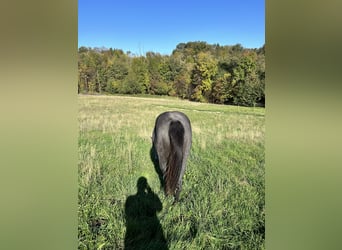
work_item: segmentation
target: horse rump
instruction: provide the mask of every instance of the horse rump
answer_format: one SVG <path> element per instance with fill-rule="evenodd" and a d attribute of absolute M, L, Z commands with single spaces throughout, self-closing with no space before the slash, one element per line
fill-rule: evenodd
<path fill-rule="evenodd" d="M 186 165 L 186 161 L 190 150 L 192 137 L 190 121 L 186 115 L 178 111 L 166 112 L 157 117 L 153 135 L 153 145 L 157 154 L 160 169 L 163 175 L 165 186 L 165 193 L 168 195 L 173 195 L 177 201 L 178 200 L 182 185 L 182 177 L 183 177 Z"/>

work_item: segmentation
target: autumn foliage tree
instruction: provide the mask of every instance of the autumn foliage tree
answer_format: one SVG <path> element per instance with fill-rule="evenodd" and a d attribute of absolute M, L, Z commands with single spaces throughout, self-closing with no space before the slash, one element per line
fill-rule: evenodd
<path fill-rule="evenodd" d="M 148 52 L 144 55 L 136 55 L 129 52 L 124 52 L 120 49 L 94 48 L 80 47 L 78 53 L 78 93 L 136 94 L 169 95 L 200 102 L 205 102 L 249 106 L 265 106 L 265 45 L 257 49 L 247 49 L 238 44 L 231 46 L 221 46 L 217 44 L 210 45 L 204 42 L 179 43 L 171 55 L 164 55 L 154 52 Z"/>
<path fill-rule="evenodd" d="M 195 59 L 194 67 L 192 71 L 191 84 L 191 100 L 203 102 L 208 102 L 211 96 L 212 86 L 214 78 L 217 72 L 217 63 L 215 59 L 207 52 L 199 52 Z"/>

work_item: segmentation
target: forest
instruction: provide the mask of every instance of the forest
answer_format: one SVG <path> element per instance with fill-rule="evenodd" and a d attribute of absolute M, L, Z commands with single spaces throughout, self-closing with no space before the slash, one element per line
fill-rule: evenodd
<path fill-rule="evenodd" d="M 106 48 L 93 48 L 81 46 L 78 50 L 78 94 L 133 94 L 166 95 L 173 96 L 192 101 L 201 102 L 245 106 L 265 106 L 265 44 L 260 48 L 251 49 L 245 48 L 240 44 L 230 45 L 209 44 L 202 41 L 179 43 L 170 55 L 162 55 L 156 52 L 146 52 L 145 55 L 126 52 L 120 49 Z"/>

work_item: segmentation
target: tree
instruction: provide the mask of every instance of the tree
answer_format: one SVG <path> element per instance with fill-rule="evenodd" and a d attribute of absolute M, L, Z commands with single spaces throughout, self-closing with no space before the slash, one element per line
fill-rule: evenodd
<path fill-rule="evenodd" d="M 216 79 L 213 83 L 213 85 L 211 95 L 211 102 L 214 103 L 222 104 L 225 103 L 229 95 L 229 87 L 228 83 L 231 75 L 230 73 L 226 73 L 216 78 L 218 79 Z"/>
<path fill-rule="evenodd" d="M 214 77 L 216 74 L 218 69 L 217 66 L 217 61 L 207 52 L 201 52 L 197 55 L 195 64 L 192 72 L 191 83 L 191 99 L 197 101 L 204 102 L 208 102 L 209 100 L 212 88 L 212 84 Z"/>
<path fill-rule="evenodd" d="M 147 52 L 146 55 L 147 66 L 149 75 L 150 87 L 148 90 L 148 94 L 164 95 L 168 94 L 169 89 L 168 82 L 169 74 L 170 70 L 166 59 L 158 53 L 151 52 Z"/>
<path fill-rule="evenodd" d="M 105 92 L 112 93 L 134 94 L 143 93 L 157 95 L 167 95 L 182 97 L 195 101 L 249 106 L 260 105 L 265 105 L 265 45 L 258 49 L 247 49 L 238 44 L 232 46 L 215 44 L 211 45 L 204 42 L 199 41 L 178 44 L 170 56 L 148 51 L 145 56 L 138 56 L 129 52 L 124 53 L 121 49 L 94 48 L 80 47 L 78 51 L 78 93 L 101 93 Z"/>
<path fill-rule="evenodd" d="M 125 61 L 124 60 L 116 59 L 108 66 L 107 71 L 107 78 L 109 82 L 109 86 L 111 86 L 111 83 L 116 82 L 123 82 L 124 80 L 127 76 L 129 71 L 129 67 Z"/>
<path fill-rule="evenodd" d="M 246 53 L 232 70 L 231 78 L 229 79 L 228 101 L 229 102 L 235 105 L 250 106 L 255 106 L 260 98 L 260 80 L 256 68 L 256 61 L 255 63 L 256 54 L 252 52 Z"/>
<path fill-rule="evenodd" d="M 129 94 L 133 94 L 148 93 L 150 87 L 148 71 L 145 59 L 144 57 L 134 57 L 132 60 L 131 65 L 128 71 L 127 77 L 125 77 L 123 81 L 116 81 L 116 85 L 114 85 L 114 89 L 120 93 Z"/>
<path fill-rule="evenodd" d="M 176 76 L 174 80 L 172 90 L 173 88 L 173 95 L 175 95 L 183 99 L 188 98 L 189 98 L 189 89 L 191 81 L 190 75 L 187 70 L 183 70 Z"/>

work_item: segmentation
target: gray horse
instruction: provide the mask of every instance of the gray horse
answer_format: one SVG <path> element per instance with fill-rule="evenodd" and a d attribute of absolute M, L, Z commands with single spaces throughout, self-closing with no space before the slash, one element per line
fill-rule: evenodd
<path fill-rule="evenodd" d="M 188 117 L 184 113 L 176 111 L 172 111 L 170 112 L 164 112 L 157 117 L 152 137 L 153 145 L 157 155 L 159 163 L 159 167 L 163 176 L 165 187 L 165 193 L 168 195 L 173 195 L 176 201 L 178 201 L 180 192 L 182 188 L 182 180 L 186 166 L 186 162 L 188 157 L 192 141 L 192 133 L 190 121 Z"/>

